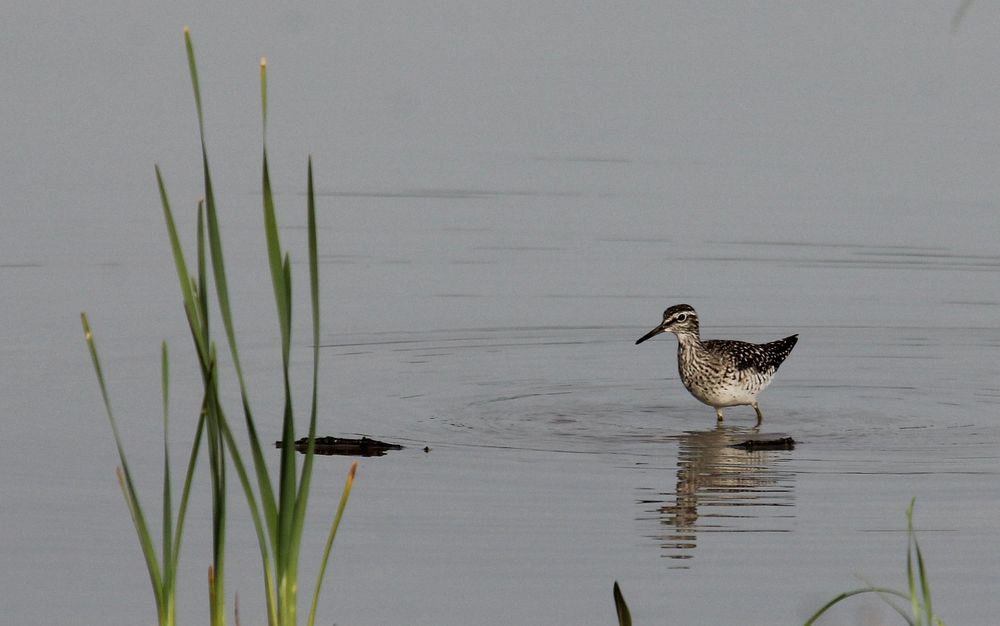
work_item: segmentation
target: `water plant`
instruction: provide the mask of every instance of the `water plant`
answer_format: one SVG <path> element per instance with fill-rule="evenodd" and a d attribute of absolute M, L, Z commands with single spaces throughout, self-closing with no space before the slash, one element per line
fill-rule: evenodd
<path fill-rule="evenodd" d="M 876 594 L 891 607 L 911 626 L 943 626 L 944 622 L 933 612 L 931 592 L 926 568 L 913 525 L 913 510 L 915 502 L 913 497 L 906 512 L 907 522 L 907 552 L 906 565 L 908 592 L 870 585 L 857 589 L 839 594 L 822 607 L 805 622 L 805 626 L 813 625 L 818 618 L 837 604 L 853 596 L 871 593 Z M 893 596 L 910 601 L 909 612 L 892 600 Z M 916 573 L 914 569 L 914 561 L 916 565 Z"/>
<path fill-rule="evenodd" d="M 208 453 L 213 519 L 213 561 L 209 569 L 210 622 L 215 625 L 225 624 L 225 551 L 227 466 L 234 467 L 251 515 L 261 555 L 268 621 L 271 626 L 289 626 L 297 623 L 298 562 L 313 468 L 316 423 L 320 324 L 315 200 L 311 158 L 307 168 L 307 203 L 308 262 L 312 324 L 312 387 L 307 450 L 299 470 L 295 447 L 295 423 L 291 390 L 290 355 L 292 328 L 292 276 L 290 256 L 281 247 L 267 157 L 267 60 L 260 63 L 262 126 L 262 190 L 265 242 L 280 333 L 284 398 L 280 460 L 277 484 L 272 481 L 258 436 L 236 340 L 223 249 L 205 137 L 200 85 L 190 31 L 184 28 L 184 39 L 199 125 L 204 196 L 197 209 L 197 261 L 193 273 L 186 262 L 161 170 L 155 167 L 157 184 L 183 303 L 202 378 L 203 396 L 177 517 L 173 519 L 169 451 L 167 440 L 169 370 L 167 344 L 162 346 L 162 372 L 164 427 L 164 472 L 161 553 L 158 557 L 129 467 L 112 408 L 94 338 L 85 312 L 80 316 L 121 463 L 118 476 L 151 578 L 160 625 L 175 623 L 176 575 L 185 514 L 203 436 Z M 209 323 L 210 303 L 209 265 L 218 311 L 238 383 L 253 472 L 253 481 L 220 399 L 218 354 Z M 357 465 L 351 466 L 336 513 L 331 523 L 312 596 L 308 624 L 314 624 L 318 600 L 332 545 L 351 491 Z"/>
<path fill-rule="evenodd" d="M 613 595 L 619 626 L 632 626 L 631 614 L 617 581 L 615 581 L 613 587 Z"/>

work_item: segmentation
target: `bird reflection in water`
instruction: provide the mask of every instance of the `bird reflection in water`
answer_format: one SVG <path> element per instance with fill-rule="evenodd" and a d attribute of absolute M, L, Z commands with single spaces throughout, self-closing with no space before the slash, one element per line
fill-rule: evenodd
<path fill-rule="evenodd" d="M 712 430 L 687 432 L 676 437 L 679 445 L 675 490 L 659 491 L 641 499 L 641 504 L 655 506 L 644 511 L 643 518 L 656 518 L 661 528 L 654 537 L 665 551 L 665 556 L 683 561 L 693 557 L 699 532 L 789 532 L 794 515 L 791 508 L 794 504 L 793 472 L 780 470 L 781 465 L 790 458 L 787 451 L 763 450 L 749 450 L 732 447 L 754 437 L 755 430 L 720 425 Z"/>

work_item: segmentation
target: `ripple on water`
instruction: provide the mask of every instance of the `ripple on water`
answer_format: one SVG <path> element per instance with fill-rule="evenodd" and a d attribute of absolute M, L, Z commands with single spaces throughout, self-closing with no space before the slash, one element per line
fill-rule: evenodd
<path fill-rule="evenodd" d="M 823 495 L 827 501 L 851 507 L 855 493 L 839 486 L 868 477 L 887 478 L 885 498 L 897 497 L 893 481 L 935 476 L 941 489 L 956 487 L 969 477 L 996 474 L 997 427 L 969 409 L 969 401 L 984 385 L 974 372 L 958 381 L 943 381 L 926 364 L 975 358 L 984 345 L 974 329 L 955 329 L 941 333 L 919 328 L 883 329 L 812 328 L 802 333 L 808 338 L 761 399 L 766 419 L 760 432 L 753 431 L 754 412 L 745 406 L 729 409 L 725 426 L 716 426 L 713 411 L 690 397 L 677 380 L 672 350 L 651 357 L 660 368 L 651 372 L 631 348 L 633 328 L 541 328 L 474 329 L 386 335 L 339 344 L 344 355 L 357 354 L 372 369 L 363 375 L 381 377 L 372 387 L 393 390 L 401 401 L 421 403 L 434 417 L 411 422 L 405 438 L 433 446 L 502 448 L 552 454 L 590 455 L 596 462 L 583 465 L 601 473 L 609 464 L 630 470 L 638 534 L 678 569 L 693 567 L 709 535 L 756 533 L 755 545 L 780 547 L 776 537 L 795 531 L 803 485 L 835 486 Z M 790 436 L 797 441 L 796 449 L 746 451 L 731 446 L 749 438 Z M 386 381 L 409 380 L 419 372 L 426 377 L 412 383 L 420 388 L 419 398 Z"/>

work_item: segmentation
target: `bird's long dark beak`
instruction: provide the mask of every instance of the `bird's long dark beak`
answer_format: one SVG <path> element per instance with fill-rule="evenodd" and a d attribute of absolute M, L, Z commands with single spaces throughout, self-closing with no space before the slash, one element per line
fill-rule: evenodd
<path fill-rule="evenodd" d="M 661 325 L 655 328 L 640 338 L 635 342 L 635 345 L 641 344 L 643 342 L 665 331 L 665 327 L 661 324 Z"/>

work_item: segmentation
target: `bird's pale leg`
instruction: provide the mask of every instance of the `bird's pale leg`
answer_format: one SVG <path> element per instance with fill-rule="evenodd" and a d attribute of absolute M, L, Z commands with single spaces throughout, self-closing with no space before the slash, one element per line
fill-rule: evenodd
<path fill-rule="evenodd" d="M 716 407 L 717 418 L 717 422 L 721 423 L 722 421 L 723 423 L 724 417 L 723 412 L 721 407 L 717 408 Z"/>
<path fill-rule="evenodd" d="M 763 414 L 758 405 L 757 402 L 753 402 L 751 405 L 754 409 L 756 413 L 757 417 L 757 421 L 755 427 L 760 427 L 762 423 L 763 419 Z"/>

